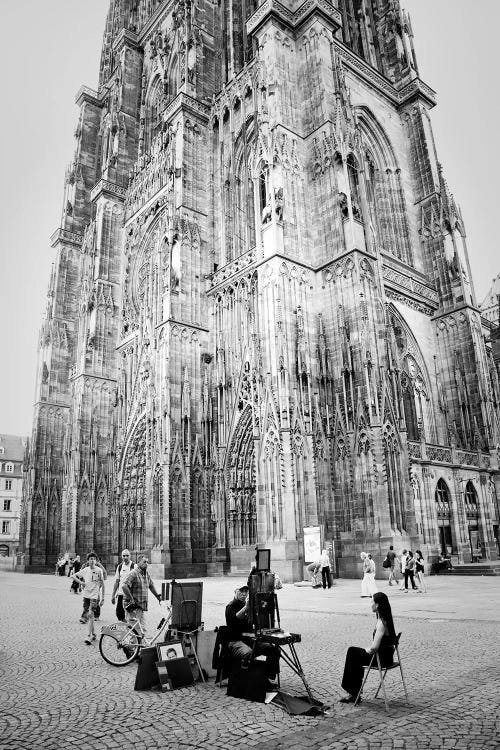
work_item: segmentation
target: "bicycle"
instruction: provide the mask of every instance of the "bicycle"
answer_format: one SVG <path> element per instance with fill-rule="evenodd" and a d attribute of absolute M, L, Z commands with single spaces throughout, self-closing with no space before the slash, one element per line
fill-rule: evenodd
<path fill-rule="evenodd" d="M 153 645 L 161 640 L 165 640 L 164 635 L 168 629 L 172 614 L 171 604 L 163 600 L 160 605 L 161 608 L 163 604 L 167 611 L 157 627 L 157 633 L 151 638 L 147 637 L 138 619 L 135 619 L 132 623 L 118 622 L 102 628 L 99 643 L 99 650 L 104 660 L 112 666 L 124 666 L 134 661 L 142 648 Z"/>

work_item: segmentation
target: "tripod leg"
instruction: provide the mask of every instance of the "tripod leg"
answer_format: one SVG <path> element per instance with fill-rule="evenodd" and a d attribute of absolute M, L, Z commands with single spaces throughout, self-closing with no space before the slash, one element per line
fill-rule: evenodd
<path fill-rule="evenodd" d="M 206 682 L 200 662 L 197 653 L 197 651 L 194 645 L 191 634 L 187 633 L 185 636 L 189 643 L 190 648 L 197 664 L 202 682 L 204 683 Z"/>
<path fill-rule="evenodd" d="M 274 599 L 276 615 L 277 623 L 279 629 L 280 627 L 280 619 L 278 601 L 277 595 L 278 594 L 274 593 Z"/>
<path fill-rule="evenodd" d="M 307 681 L 297 654 L 293 643 L 290 643 L 289 646 L 296 673 L 301 678 L 303 683 L 305 687 L 311 703 L 312 705 L 314 702 L 313 696 Z"/>

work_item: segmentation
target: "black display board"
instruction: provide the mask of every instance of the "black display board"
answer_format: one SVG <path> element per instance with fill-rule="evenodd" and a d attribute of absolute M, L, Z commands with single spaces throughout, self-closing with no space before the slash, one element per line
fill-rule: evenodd
<path fill-rule="evenodd" d="M 171 599 L 172 613 L 171 628 L 183 631 L 191 631 L 196 629 L 201 626 L 202 620 L 202 601 L 203 583 L 190 581 L 186 582 L 182 582 L 173 581 L 171 585 Z"/>
<path fill-rule="evenodd" d="M 137 690 L 148 690 L 160 684 L 158 673 L 156 666 L 156 662 L 158 658 L 157 650 L 156 646 L 142 648 L 140 654 L 134 689 Z"/>

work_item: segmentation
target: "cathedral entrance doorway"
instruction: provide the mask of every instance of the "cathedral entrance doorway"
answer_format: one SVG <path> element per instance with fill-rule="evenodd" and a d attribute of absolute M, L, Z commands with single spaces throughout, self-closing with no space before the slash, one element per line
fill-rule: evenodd
<path fill-rule="evenodd" d="M 452 554 L 452 542 L 451 527 L 449 524 L 445 525 L 441 525 L 438 527 L 439 531 L 439 535 L 440 549 L 441 553 L 444 557 L 448 556 Z"/>

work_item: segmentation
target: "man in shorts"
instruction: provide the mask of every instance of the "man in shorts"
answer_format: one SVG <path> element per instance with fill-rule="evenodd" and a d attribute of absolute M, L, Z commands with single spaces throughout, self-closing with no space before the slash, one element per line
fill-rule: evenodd
<path fill-rule="evenodd" d="M 87 645 L 91 645 L 96 639 L 96 635 L 94 629 L 94 619 L 96 608 L 103 605 L 105 592 L 104 583 L 104 576 L 101 568 L 97 566 L 97 557 L 94 552 L 90 552 L 87 556 L 87 565 L 78 572 L 72 575 L 73 580 L 77 581 L 84 584 L 83 601 L 84 611 L 88 611 L 88 635 L 84 641 Z"/>
<path fill-rule="evenodd" d="M 124 549 L 122 553 L 122 562 L 118 564 L 116 571 L 115 576 L 111 600 L 112 605 L 116 603 L 116 615 L 118 620 L 124 622 L 126 621 L 125 611 L 123 607 L 123 590 L 122 585 L 127 579 L 131 571 L 134 567 L 134 563 L 131 559 L 131 555 L 129 549 Z"/>

